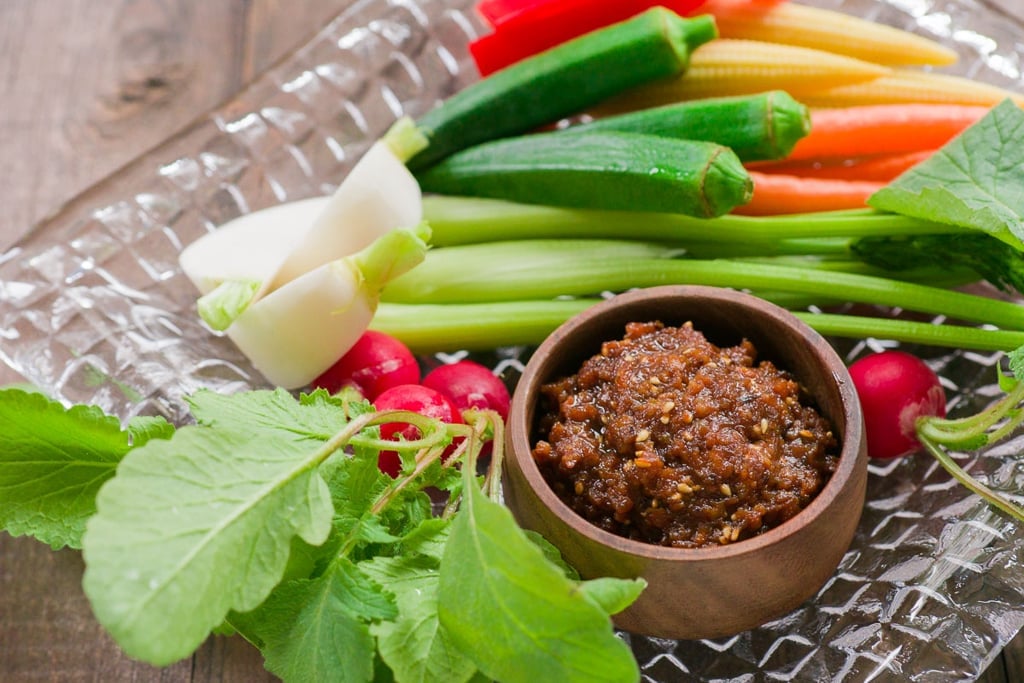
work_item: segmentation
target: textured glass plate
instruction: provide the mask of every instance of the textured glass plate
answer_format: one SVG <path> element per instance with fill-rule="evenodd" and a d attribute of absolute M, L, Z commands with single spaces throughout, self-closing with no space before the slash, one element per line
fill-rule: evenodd
<path fill-rule="evenodd" d="M 210 333 L 195 317 L 193 288 L 176 267 L 179 249 L 224 221 L 254 209 L 331 191 L 363 151 L 400 113 L 416 116 L 475 77 L 464 46 L 480 30 L 469 0 L 368 0 L 354 4 L 305 45 L 224 106 L 78 198 L 0 258 L 0 358 L 62 401 L 94 403 L 123 417 L 141 413 L 183 418 L 182 396 L 203 386 L 227 391 L 263 385 L 230 343 Z M 813 600 L 778 621 L 729 639 L 682 643 L 627 635 L 649 681 L 870 680 L 958 681 L 975 679 L 1024 624 L 1024 529 L 997 515 L 957 485 L 927 457 L 872 466 L 867 503 L 855 542 L 836 573 Z M 938 37 L 962 53 L 959 73 L 1020 90 L 1023 26 L 971 0 L 817 0 L 816 4 Z M 994 381 L 998 355 L 915 348 L 943 377 L 954 414 L 978 410 L 999 393 Z M 1023 436 L 965 460 L 964 466 L 996 488 L 1024 490 Z M 527 351 L 513 347 L 482 357 L 514 384 Z M 891 344 L 878 340 L 835 340 L 836 348 L 848 359 Z"/>

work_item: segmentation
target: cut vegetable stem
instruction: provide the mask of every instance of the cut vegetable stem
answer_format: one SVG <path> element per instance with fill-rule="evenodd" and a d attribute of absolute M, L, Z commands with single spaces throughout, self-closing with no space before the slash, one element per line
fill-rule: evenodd
<path fill-rule="evenodd" d="M 494 199 L 447 196 L 426 196 L 424 200 L 424 217 L 431 225 L 433 246 L 443 246 L 530 238 L 615 238 L 663 241 L 682 244 L 689 240 L 705 243 L 771 244 L 779 240 L 833 237 L 853 237 L 964 233 L 969 229 L 866 209 L 812 213 L 787 216 L 755 217 L 728 215 L 712 219 L 697 218 L 678 214 L 575 209 L 526 204 Z"/>
<path fill-rule="evenodd" d="M 391 281 L 382 292 L 382 301 L 409 303 L 463 303 L 592 295 L 604 292 L 671 284 L 687 284 L 796 292 L 901 308 L 959 319 L 988 323 L 1004 329 L 1024 330 L 1024 308 L 1014 303 L 887 278 L 809 268 L 727 260 L 620 258 L 609 259 L 605 253 L 590 254 L 590 240 L 522 240 L 432 250 L 418 267 Z"/>
<path fill-rule="evenodd" d="M 400 338 L 414 350 L 423 353 L 442 351 L 456 346 L 471 351 L 488 350 L 503 346 L 536 345 L 570 317 L 601 301 L 598 297 L 581 299 L 529 300 L 467 304 L 411 304 L 381 303 L 371 327 Z M 821 334 L 856 339 L 868 337 L 944 347 L 988 351 L 1004 351 L 1024 345 L 1024 332 L 999 330 L 875 317 L 798 312 L 794 313 Z"/>

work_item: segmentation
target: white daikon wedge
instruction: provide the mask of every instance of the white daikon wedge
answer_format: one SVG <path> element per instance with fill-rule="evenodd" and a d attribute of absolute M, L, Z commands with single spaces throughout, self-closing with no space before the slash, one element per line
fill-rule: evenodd
<path fill-rule="evenodd" d="M 225 282 L 259 283 L 258 298 L 316 267 L 359 251 L 386 232 L 398 227 L 416 226 L 423 220 L 422 193 L 416 180 L 403 161 L 427 144 L 426 139 L 411 120 L 406 118 L 396 123 L 381 140 L 375 142 L 331 195 L 289 202 L 250 213 L 228 222 L 186 247 L 178 258 L 181 268 L 204 296 Z"/>
<path fill-rule="evenodd" d="M 291 252 L 303 239 L 328 202 L 329 197 L 317 197 L 270 207 L 241 216 L 222 225 L 188 245 L 179 255 L 179 263 L 185 274 L 202 294 L 206 294 L 229 280 L 265 282 L 278 268 L 284 255 Z M 417 221 L 406 225 L 417 225 Z"/>
<path fill-rule="evenodd" d="M 380 293 L 387 282 L 422 262 L 428 248 L 429 228 L 423 223 L 415 229 L 400 228 L 390 230 L 359 252 L 314 268 L 255 301 L 250 300 L 254 291 L 223 286 L 199 300 L 200 315 L 214 328 L 226 327 L 226 333 L 259 372 L 272 384 L 288 389 L 296 389 L 307 385 L 346 352 L 367 329 L 376 310 Z"/>
<path fill-rule="evenodd" d="M 405 160 L 427 145 L 427 140 L 410 119 L 404 117 L 392 127 L 383 138 L 374 143 L 330 197 L 304 235 L 285 256 L 271 276 L 263 282 L 258 298 L 317 267 L 361 250 L 383 234 L 399 226 L 405 227 L 416 226 L 423 220 L 422 193 L 418 182 L 405 165 Z"/>

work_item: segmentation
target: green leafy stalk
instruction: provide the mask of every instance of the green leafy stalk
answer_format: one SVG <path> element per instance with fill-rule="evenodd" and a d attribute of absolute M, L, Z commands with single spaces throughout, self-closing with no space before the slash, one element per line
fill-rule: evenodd
<path fill-rule="evenodd" d="M 710 219 L 665 213 L 586 210 L 525 204 L 493 199 L 444 196 L 424 197 L 424 218 L 432 227 L 432 243 L 436 246 L 452 246 L 485 242 L 546 238 L 590 238 L 646 240 L 685 244 L 689 242 L 731 244 L 739 248 L 753 244 L 767 247 L 781 240 L 828 238 L 888 237 L 899 235 L 964 233 L 968 228 L 868 209 L 861 209 L 782 216 L 758 217 L 728 215 Z"/>
<path fill-rule="evenodd" d="M 1024 307 L 1010 302 L 875 276 L 747 261 L 683 259 L 615 258 L 608 255 L 607 241 L 596 251 L 589 240 L 541 239 L 451 247 L 430 252 L 422 264 L 390 282 L 382 294 L 382 301 L 401 303 L 473 303 L 528 299 L 546 299 L 561 296 L 590 296 L 607 291 L 672 284 L 703 285 L 773 291 L 825 294 L 830 302 L 836 298 L 942 315 L 955 319 L 976 321 L 1011 330 L 1024 330 Z"/>
<path fill-rule="evenodd" d="M 66 408 L 35 393 L 11 389 L 0 394 L 0 452 L 21 452 L 0 462 L 0 480 L 13 495 L 0 503 L 4 526 L 15 529 L 31 495 L 41 494 L 51 518 L 31 531 L 47 542 L 86 515 L 45 488 L 67 486 L 72 496 L 84 499 L 100 488 L 83 539 L 86 567 L 84 586 L 97 617 L 128 655 L 160 666 L 189 655 L 211 632 L 239 634 L 262 650 L 268 670 L 287 681 L 323 680 L 368 683 L 381 675 L 399 682 L 479 681 L 478 663 L 503 671 L 518 664 L 520 655 L 536 663 L 560 660 L 569 680 L 636 680 L 636 665 L 624 643 L 613 636 L 608 615 L 630 604 L 643 584 L 610 579 L 579 583 L 550 543 L 519 529 L 499 500 L 502 450 L 496 443 L 488 473 L 478 481 L 476 464 L 483 442 L 503 436 L 501 418 L 491 411 L 466 411 L 465 425 L 451 425 L 408 411 L 376 412 L 368 402 L 318 391 L 295 398 L 284 390 L 243 392 L 229 395 L 202 390 L 188 399 L 196 423 L 176 430 L 160 419 L 138 418 L 126 429 L 96 408 Z M 440 616 L 454 599 L 453 613 L 468 610 L 487 623 L 515 631 L 505 655 L 492 665 L 493 642 L 482 631 L 473 638 L 453 634 Z M 456 581 L 469 570 L 520 603 L 513 615 L 504 603 L 466 601 L 487 595 L 440 592 L 446 574 Z M 381 440 L 376 425 L 396 421 L 413 423 L 423 437 L 399 442 Z M 395 480 L 377 468 L 381 447 L 402 453 L 402 472 Z M 450 514 L 435 517 L 427 486 L 451 493 Z M 481 535 L 502 540 L 502 555 L 476 554 L 472 539 Z M 76 469 L 95 461 L 106 483 L 85 482 Z M 551 604 L 562 610 L 556 630 L 542 627 Z M 537 576 L 538 603 L 516 581 Z M 474 564 L 457 561 L 444 570 L 445 557 L 466 552 Z M 463 440 L 445 462 L 441 457 L 454 436 Z M 570 637 L 578 632 L 588 636 L 581 642 Z M 589 676 L 600 667 L 605 678 Z"/>
<path fill-rule="evenodd" d="M 947 324 L 938 324 L 891 318 L 882 318 L 867 316 L 792 311 L 793 313 L 822 335 L 856 339 L 871 337 L 908 343 L 928 345 L 959 349 L 971 349 L 983 351 L 1006 351 L 1024 343 L 1024 332 L 971 327 Z"/>
<path fill-rule="evenodd" d="M 418 352 L 429 353 L 457 347 L 469 350 L 484 350 L 513 345 L 536 345 L 570 317 L 601 301 L 597 298 L 530 300 L 462 304 L 412 304 L 382 303 L 370 327 L 397 337 Z M 852 338 L 872 337 L 955 348 L 995 351 L 1005 351 L 1024 344 L 1024 332 L 932 323 L 867 316 L 794 312 L 823 335 Z M 766 297 L 771 299 L 776 293 L 768 293 Z M 808 303 L 801 298 L 801 305 Z"/>
<path fill-rule="evenodd" d="M 995 237 L 980 233 L 957 235 L 927 235 L 880 238 L 865 238 L 851 243 L 851 251 L 864 262 L 897 274 L 928 266 L 950 271 L 967 268 L 998 288 L 1009 293 L 1024 292 L 1024 252 Z"/>
<path fill-rule="evenodd" d="M 398 229 L 387 232 L 362 250 L 342 260 L 351 264 L 362 276 L 365 289 L 375 294 L 388 282 L 421 263 L 427 250 L 432 231 L 427 223 L 422 223 L 413 229 Z"/>
<path fill-rule="evenodd" d="M 259 633 L 267 669 L 286 681 L 337 681 L 341 683 L 364 683 L 373 679 L 375 641 L 370 629 L 370 621 L 396 618 L 398 611 L 393 599 L 382 587 L 349 561 L 340 558 L 332 562 L 323 574 L 313 578 L 295 580 L 281 584 L 260 608 L 256 616 L 260 623 Z"/>
<path fill-rule="evenodd" d="M 346 422 L 341 410 L 321 393 L 299 404 L 283 389 L 272 392 L 250 392 L 238 398 L 202 391 L 190 398 L 198 425 L 180 428 L 171 440 L 153 440 L 131 451 L 96 497 L 97 513 L 89 520 L 83 543 L 86 565 L 83 585 L 98 618 L 129 655 L 161 666 L 189 655 L 231 611 L 245 612 L 261 604 L 283 577 L 295 537 L 315 546 L 324 543 L 330 531 L 334 511 L 327 485 L 317 468 L 362 430 L 390 416 L 368 412 Z"/>
<path fill-rule="evenodd" d="M 118 468 L 118 476 L 106 483 L 97 497 L 97 513 L 89 521 L 83 543 L 86 566 L 83 585 L 97 617 L 129 655 L 161 666 L 189 655 L 232 610 L 247 611 L 259 606 L 284 574 L 294 536 L 316 546 L 326 540 L 333 511 L 328 490 L 315 469 L 328 454 L 317 441 L 315 449 L 280 430 L 227 424 L 212 428 L 197 426 L 180 428 L 171 441 L 155 441 L 129 453 Z M 281 396 L 267 395 L 268 402 L 288 400 Z M 225 564 L 224 557 L 237 558 Z"/>

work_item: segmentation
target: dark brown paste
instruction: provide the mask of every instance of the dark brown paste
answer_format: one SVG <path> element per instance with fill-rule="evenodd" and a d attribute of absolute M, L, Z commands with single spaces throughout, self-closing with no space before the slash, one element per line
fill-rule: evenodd
<path fill-rule="evenodd" d="M 628 323 L 623 340 L 604 342 L 600 354 L 585 361 L 577 374 L 543 385 L 533 457 L 555 492 L 581 516 L 609 532 L 650 543 L 685 548 L 730 543 L 762 533 L 793 517 L 811 501 L 835 469 L 839 449 L 830 424 L 811 404 L 794 378 L 765 359 L 757 363 L 755 347 L 747 341 L 728 349 L 715 346 L 689 324 L 668 328 L 658 322 Z"/>

